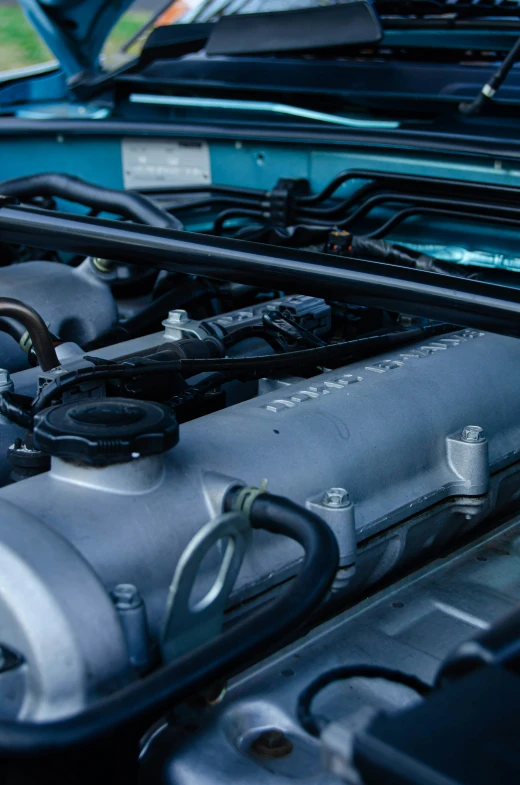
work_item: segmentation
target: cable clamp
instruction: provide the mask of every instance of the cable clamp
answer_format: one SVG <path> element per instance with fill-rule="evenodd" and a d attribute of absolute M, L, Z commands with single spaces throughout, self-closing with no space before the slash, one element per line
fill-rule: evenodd
<path fill-rule="evenodd" d="M 308 181 L 304 179 L 298 179 L 280 178 L 273 189 L 266 195 L 267 199 L 263 204 L 268 212 L 271 222 L 274 226 L 285 227 L 290 226 L 294 224 L 298 207 L 298 199 L 309 194 L 310 190 L 310 186 Z"/>

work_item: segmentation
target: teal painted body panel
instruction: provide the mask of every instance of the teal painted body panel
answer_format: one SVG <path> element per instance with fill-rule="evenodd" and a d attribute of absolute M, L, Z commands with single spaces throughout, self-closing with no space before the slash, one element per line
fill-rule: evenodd
<path fill-rule="evenodd" d="M 270 190 L 280 177 L 307 178 L 313 191 L 321 190 L 337 173 L 347 169 L 364 169 L 407 174 L 418 174 L 502 185 L 518 186 L 520 182 L 520 167 L 512 161 L 499 161 L 474 157 L 451 157 L 398 150 L 394 153 L 366 151 L 357 146 L 319 145 L 236 141 L 208 138 L 213 183 L 218 184 Z M 3 136 L 0 146 L 0 179 L 7 179 L 44 171 L 63 171 L 111 188 L 123 188 L 121 138 L 113 135 L 72 135 Z M 435 219 L 428 219 L 418 216 L 408 220 L 391 236 L 395 241 L 417 242 L 417 226 L 420 225 L 425 244 L 442 244 L 469 251 L 495 253 L 496 267 L 516 267 L 507 260 L 516 259 L 518 252 L 518 233 L 513 229 L 501 228 Z M 352 181 L 338 189 L 336 196 L 345 197 L 360 185 L 360 181 Z M 202 230 L 209 226 L 193 219 L 185 225 L 192 229 Z M 379 225 L 385 217 L 385 211 L 379 210 L 373 214 Z M 84 211 L 76 205 L 67 205 L 67 210 Z M 490 258 L 486 257 L 484 266 L 490 266 Z"/>
<path fill-rule="evenodd" d="M 456 161 L 450 156 L 443 157 L 396 150 L 396 154 L 364 152 L 357 146 L 348 147 L 311 145 L 218 140 L 207 139 L 210 146 L 212 177 L 213 183 L 267 189 L 273 186 L 279 177 L 309 178 L 313 190 L 319 190 L 334 176 L 345 169 L 359 168 L 407 174 L 414 174 L 514 186 L 520 185 L 520 165 L 514 162 L 490 160 L 458 156 Z M 121 148 L 121 138 L 111 135 L 104 136 L 62 135 L 53 136 L 2 136 L 0 147 L 0 178 L 4 179 L 44 171 L 64 171 L 110 187 L 123 187 Z M 343 186 L 337 195 L 345 195 L 349 187 Z"/>

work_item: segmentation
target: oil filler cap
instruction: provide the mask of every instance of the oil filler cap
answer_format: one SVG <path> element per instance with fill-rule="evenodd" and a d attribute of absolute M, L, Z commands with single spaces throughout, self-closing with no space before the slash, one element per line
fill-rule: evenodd
<path fill-rule="evenodd" d="M 36 415 L 34 423 L 34 443 L 41 451 L 63 459 L 98 466 L 127 462 L 138 458 L 163 453 L 177 444 L 179 437 L 179 430 L 176 418 L 165 406 L 155 402 L 115 398 L 66 403 L 51 407 Z"/>

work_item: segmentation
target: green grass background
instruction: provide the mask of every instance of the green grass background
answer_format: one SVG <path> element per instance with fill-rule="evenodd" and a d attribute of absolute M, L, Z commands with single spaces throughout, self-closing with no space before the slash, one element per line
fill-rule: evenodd
<path fill-rule="evenodd" d="M 41 63 L 54 59 L 51 53 L 25 18 L 21 9 L 15 5 L 4 5 L 0 3 L 0 71 Z M 150 13 L 143 11 L 130 11 L 117 23 L 110 36 L 105 49 L 105 54 L 113 54 L 149 19 Z"/>

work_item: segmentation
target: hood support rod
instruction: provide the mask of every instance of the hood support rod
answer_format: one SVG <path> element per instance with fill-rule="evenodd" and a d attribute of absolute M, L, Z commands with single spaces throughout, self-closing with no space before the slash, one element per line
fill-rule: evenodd
<path fill-rule="evenodd" d="M 333 257 L 329 255 L 168 229 L 163 229 L 78 216 L 35 208 L 20 207 L 0 202 L 0 239 L 6 242 L 20 243 L 34 247 L 103 258 L 123 263 L 135 264 L 187 274 L 339 300 L 399 312 L 512 336 L 520 337 L 520 289 L 359 259 Z"/>

